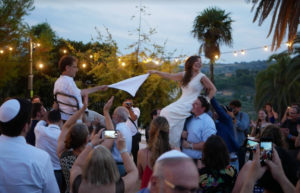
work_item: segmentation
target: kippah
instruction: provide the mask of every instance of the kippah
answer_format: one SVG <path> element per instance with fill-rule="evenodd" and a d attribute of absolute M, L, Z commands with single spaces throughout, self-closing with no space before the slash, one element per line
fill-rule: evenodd
<path fill-rule="evenodd" d="M 0 108 L 0 122 L 8 122 L 14 118 L 16 117 L 20 110 L 20 104 L 18 100 L 14 99 L 10 99 L 2 104 Z"/>
<path fill-rule="evenodd" d="M 180 151 L 176 150 L 173 150 L 166 152 L 161 155 L 156 161 L 157 162 L 161 160 L 167 159 L 170 158 L 190 158 L 190 157 Z"/>

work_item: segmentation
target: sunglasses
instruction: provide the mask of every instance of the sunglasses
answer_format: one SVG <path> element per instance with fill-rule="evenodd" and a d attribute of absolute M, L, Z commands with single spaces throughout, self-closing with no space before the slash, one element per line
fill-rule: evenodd
<path fill-rule="evenodd" d="M 176 192 L 192 193 L 202 193 L 202 191 L 198 188 L 187 188 L 183 186 L 179 185 L 175 185 L 169 181 L 165 179 L 164 180 L 165 184 Z"/>

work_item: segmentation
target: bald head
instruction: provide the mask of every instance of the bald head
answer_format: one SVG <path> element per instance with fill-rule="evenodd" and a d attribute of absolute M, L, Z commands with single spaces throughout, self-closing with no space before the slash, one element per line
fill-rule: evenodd
<path fill-rule="evenodd" d="M 167 193 L 169 192 L 173 192 L 173 190 L 170 186 L 170 183 L 176 186 L 180 186 L 185 188 L 188 190 L 198 188 L 198 178 L 199 176 L 197 168 L 192 159 L 188 158 L 178 157 L 173 158 L 167 158 L 156 162 L 154 168 L 150 183 L 151 183 L 151 187 L 150 191 L 151 193 L 158 192 L 163 192 Z M 168 186 L 168 182 L 170 182 L 169 184 Z"/>

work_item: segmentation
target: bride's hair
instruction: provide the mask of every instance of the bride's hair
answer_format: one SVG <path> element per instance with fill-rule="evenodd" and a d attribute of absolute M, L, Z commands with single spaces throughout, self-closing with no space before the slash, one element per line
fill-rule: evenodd
<path fill-rule="evenodd" d="M 202 57 L 198 56 L 191 56 L 186 60 L 185 65 L 185 73 L 182 80 L 182 86 L 185 87 L 190 81 L 192 76 L 192 72 L 193 64 L 200 58 Z"/>
<path fill-rule="evenodd" d="M 151 153 L 150 163 L 152 167 L 153 167 L 156 160 L 160 155 L 167 151 L 171 150 L 171 148 L 169 144 L 169 124 L 166 118 L 159 116 L 152 120 L 150 127 L 149 136 L 148 150 L 149 149 Z"/>

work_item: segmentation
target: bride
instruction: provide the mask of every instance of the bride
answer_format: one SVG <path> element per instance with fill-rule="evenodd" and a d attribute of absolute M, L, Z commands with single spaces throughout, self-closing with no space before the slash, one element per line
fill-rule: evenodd
<path fill-rule="evenodd" d="M 156 74 L 162 77 L 180 82 L 182 91 L 182 95 L 178 100 L 171 104 L 161 110 L 160 116 L 166 117 L 168 121 L 170 126 L 169 140 L 171 147 L 180 147 L 180 140 L 185 121 L 185 119 L 191 115 L 192 105 L 193 103 L 200 94 L 202 89 L 206 89 L 207 93 L 207 97 L 210 99 L 216 94 L 216 89 L 214 85 L 200 70 L 202 66 L 201 57 L 199 56 L 191 56 L 186 60 L 185 67 L 185 71 L 173 74 L 154 70 L 149 71 L 150 74 Z"/>

